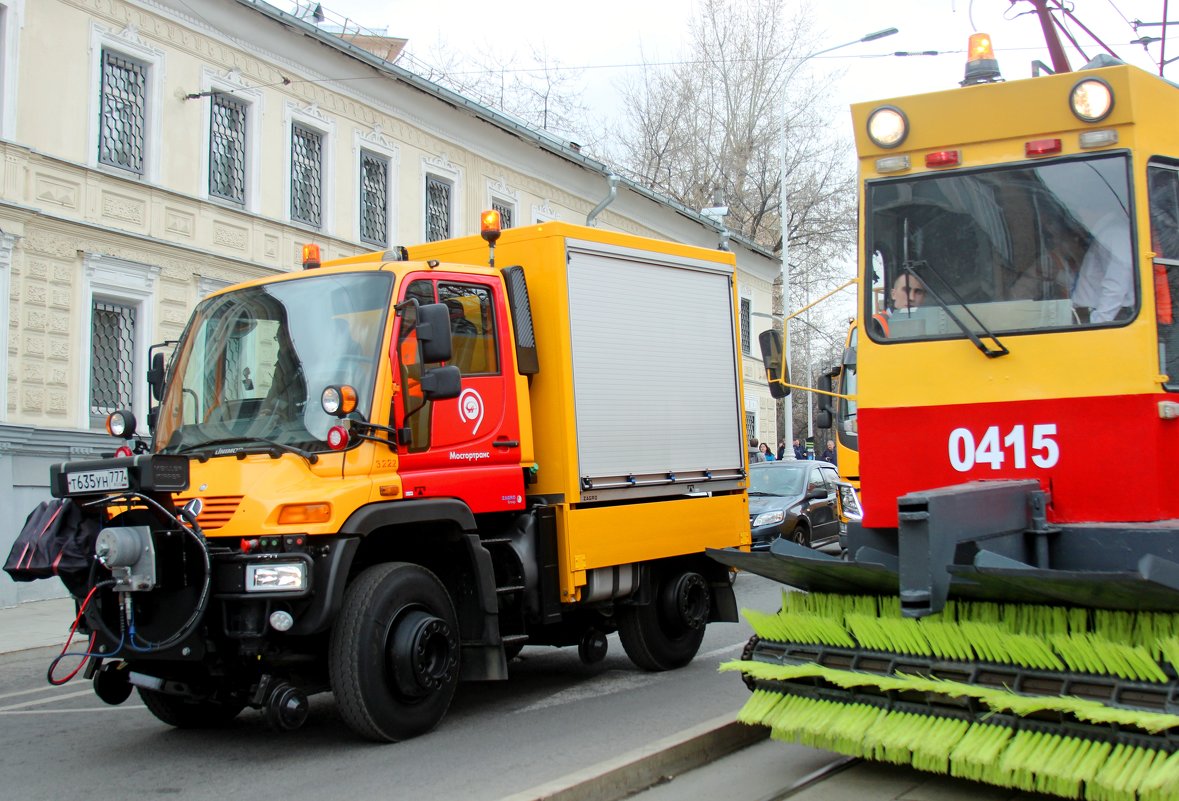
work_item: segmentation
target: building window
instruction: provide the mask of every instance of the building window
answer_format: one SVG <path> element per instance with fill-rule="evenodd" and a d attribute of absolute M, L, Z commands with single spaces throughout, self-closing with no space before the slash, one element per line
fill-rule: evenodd
<path fill-rule="evenodd" d="M 491 204 L 492 209 L 498 212 L 500 216 L 501 226 L 502 230 L 514 227 L 514 205 L 494 197 Z"/>
<path fill-rule="evenodd" d="M 740 298 L 740 317 L 741 343 L 742 353 L 746 355 L 751 355 L 751 300 L 748 298 Z"/>
<path fill-rule="evenodd" d="M 136 311 L 135 306 L 94 298 L 91 313 L 90 428 L 103 428 L 107 416 L 115 410 L 133 408 Z"/>
<path fill-rule="evenodd" d="M 98 254 L 85 254 L 83 262 L 83 296 L 78 331 L 82 340 L 78 355 L 77 385 L 88 389 L 77 394 L 76 418 L 82 427 L 102 429 L 107 414 L 120 408 L 132 410 L 139 421 L 145 421 L 148 404 L 147 386 L 143 378 L 147 369 L 147 354 L 155 328 L 154 302 L 160 267 Z"/>
<path fill-rule="evenodd" d="M 433 175 L 426 175 L 426 196 L 425 200 L 426 218 L 426 241 L 436 241 L 446 239 L 451 236 L 451 200 L 453 187 L 452 183 Z"/>
<path fill-rule="evenodd" d="M 756 439 L 757 429 L 757 417 L 755 412 L 745 411 L 745 425 L 747 437 L 747 441 L 751 442 Z"/>
<path fill-rule="evenodd" d="M 388 190 L 389 160 L 367 150 L 362 150 L 360 169 L 360 239 L 383 247 L 388 244 Z"/>
<path fill-rule="evenodd" d="M 243 205 L 246 199 L 247 104 L 220 92 L 214 92 L 211 99 L 210 143 L 209 152 L 209 192 L 211 196 Z"/>
<path fill-rule="evenodd" d="M 146 149 L 147 65 L 114 51 L 103 49 L 102 54 L 99 148 L 99 163 L 131 171 L 140 174 L 144 174 Z"/>
<path fill-rule="evenodd" d="M 322 224 L 322 181 L 323 135 L 317 131 L 295 124 L 292 129 L 291 172 L 291 220 L 318 227 Z"/>

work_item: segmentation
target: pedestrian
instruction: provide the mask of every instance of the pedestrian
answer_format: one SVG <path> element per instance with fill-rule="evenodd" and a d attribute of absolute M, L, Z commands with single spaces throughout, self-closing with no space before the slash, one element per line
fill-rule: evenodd
<path fill-rule="evenodd" d="M 749 461 L 752 463 L 765 461 L 760 448 L 758 440 L 755 438 L 750 438 L 749 443 Z"/>
<path fill-rule="evenodd" d="M 826 447 L 821 456 L 821 460 L 836 464 L 836 457 L 835 444 L 833 440 L 827 440 Z"/>
<path fill-rule="evenodd" d="M 782 461 L 784 458 L 786 449 L 786 445 L 784 440 L 780 440 L 778 446 L 776 457 L 777 461 Z"/>
<path fill-rule="evenodd" d="M 771 462 L 775 460 L 775 456 L 771 451 L 767 443 L 763 442 L 759 445 L 759 452 L 761 456 L 761 460 L 767 462 Z"/>
<path fill-rule="evenodd" d="M 805 460 L 807 457 L 805 446 L 803 446 L 798 438 L 793 438 L 793 444 L 794 458 L 797 460 Z"/>

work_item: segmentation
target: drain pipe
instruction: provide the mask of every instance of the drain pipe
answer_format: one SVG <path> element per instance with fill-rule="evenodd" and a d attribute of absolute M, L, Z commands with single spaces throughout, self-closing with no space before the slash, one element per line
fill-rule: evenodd
<path fill-rule="evenodd" d="M 586 226 L 594 226 L 596 217 L 608 206 L 613 202 L 617 195 L 617 186 L 620 178 L 612 172 L 608 175 L 609 190 L 607 196 L 587 215 L 586 222 Z"/>

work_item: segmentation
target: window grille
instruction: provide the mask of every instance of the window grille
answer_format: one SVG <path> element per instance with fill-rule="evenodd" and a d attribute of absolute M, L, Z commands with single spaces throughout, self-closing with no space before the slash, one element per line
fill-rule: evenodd
<path fill-rule="evenodd" d="M 291 174 L 291 219 L 317 227 L 321 225 L 322 179 L 322 156 L 323 136 L 318 132 L 294 124 L 292 129 Z"/>
<path fill-rule="evenodd" d="M 491 208 L 499 213 L 501 222 L 501 229 L 507 229 L 513 227 L 514 222 L 513 218 L 514 208 L 513 206 L 493 199 Z"/>
<path fill-rule="evenodd" d="M 428 175 L 426 181 L 426 241 L 436 241 L 448 238 L 451 234 L 450 214 L 451 204 L 451 184 L 432 175 Z"/>
<path fill-rule="evenodd" d="M 362 240 L 383 246 L 388 245 L 388 161 L 370 152 L 361 150 L 360 199 L 361 214 L 360 225 L 360 236 Z"/>
<path fill-rule="evenodd" d="M 92 307 L 90 402 L 91 427 L 104 425 L 106 416 L 119 409 L 131 409 L 133 404 L 134 336 L 137 310 L 133 306 L 94 299 Z"/>
<path fill-rule="evenodd" d="M 747 441 L 753 441 L 756 437 L 757 424 L 756 414 L 752 412 L 746 411 L 745 414 L 745 425 L 747 437 Z"/>
<path fill-rule="evenodd" d="M 740 315 L 741 343 L 742 353 L 746 355 L 751 355 L 751 301 L 745 297 L 740 300 Z"/>
<path fill-rule="evenodd" d="M 246 133 L 247 105 L 225 94 L 215 92 L 212 96 L 211 113 L 209 179 L 209 192 L 213 196 L 240 204 L 245 203 L 246 161 Z"/>
<path fill-rule="evenodd" d="M 102 65 L 99 155 L 100 163 L 143 174 L 145 157 L 146 100 L 147 66 L 105 49 L 102 53 Z"/>

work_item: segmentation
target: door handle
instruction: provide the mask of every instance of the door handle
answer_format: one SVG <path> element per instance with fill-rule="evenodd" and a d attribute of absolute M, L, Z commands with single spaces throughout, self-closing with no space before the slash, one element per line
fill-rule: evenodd
<path fill-rule="evenodd" d="M 518 440 L 497 439 L 493 443 L 493 447 L 504 448 L 512 448 L 519 447 L 520 443 Z"/>

